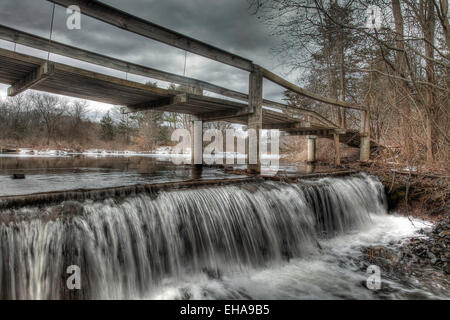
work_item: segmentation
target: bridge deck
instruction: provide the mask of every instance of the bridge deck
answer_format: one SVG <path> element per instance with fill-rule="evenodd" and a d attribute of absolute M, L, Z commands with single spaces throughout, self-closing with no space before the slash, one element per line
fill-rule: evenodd
<path fill-rule="evenodd" d="M 156 108 L 167 111 L 174 111 L 182 113 L 197 114 L 219 111 L 234 110 L 243 108 L 247 105 L 231 101 L 198 95 L 188 95 L 189 99 L 185 102 L 174 104 L 169 100 L 185 92 L 158 88 L 140 83 L 98 73 L 59 63 L 51 62 L 54 67 L 51 73 L 32 87 L 33 90 L 41 91 L 123 106 L 143 106 L 149 104 L 145 109 Z M 13 85 L 18 83 L 48 61 L 43 59 L 2 49 L 0 49 L 0 82 Z"/>
<path fill-rule="evenodd" d="M 241 124 L 247 124 L 247 104 L 173 90 L 163 89 L 124 79 L 78 68 L 55 62 L 48 62 L 44 59 L 7 50 L 0 48 L 0 82 L 17 87 L 19 91 L 29 88 L 40 91 L 117 105 L 127 106 L 131 111 L 149 110 L 150 109 L 197 115 L 210 120 L 221 120 Z M 314 134 L 328 137 L 335 129 L 324 127 L 301 127 L 301 119 L 292 117 L 287 114 L 266 109 L 263 109 L 263 115 L 262 124 L 264 129 L 278 129 L 295 134 Z M 47 63 L 52 67 L 45 74 L 37 72 L 41 66 Z M 33 83 L 27 87 L 27 82 Z"/>

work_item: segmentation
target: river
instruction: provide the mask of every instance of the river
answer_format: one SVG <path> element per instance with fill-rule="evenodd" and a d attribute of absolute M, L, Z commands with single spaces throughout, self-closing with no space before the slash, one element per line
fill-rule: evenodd
<path fill-rule="evenodd" d="M 184 190 L 165 191 L 150 195 L 144 194 L 119 200 L 87 201 L 79 202 L 71 201 L 46 206 L 4 210 L 0 214 L 0 298 L 11 299 L 224 299 L 450 299 L 449 292 L 437 284 L 424 282 L 419 277 L 401 278 L 381 270 L 381 289 L 367 289 L 368 265 L 362 257 L 366 246 L 393 246 L 419 234 L 420 229 L 432 227 L 430 223 L 387 213 L 383 187 L 375 177 L 360 174 L 349 177 L 305 180 L 300 183 L 288 183 L 272 181 L 247 183 L 237 186 L 202 187 Z M 177 166 L 156 157 L 107 157 L 29 158 L 3 157 L 1 161 L 0 195 L 33 193 L 32 192 L 184 180 L 190 178 L 189 167 Z M 65 286 L 66 268 L 73 264 L 81 269 L 81 290 L 70 290 Z M 230 177 L 220 169 L 208 167 L 203 173 L 205 179 Z M 26 174 L 26 180 L 11 180 L 10 174 L 21 171 Z"/>

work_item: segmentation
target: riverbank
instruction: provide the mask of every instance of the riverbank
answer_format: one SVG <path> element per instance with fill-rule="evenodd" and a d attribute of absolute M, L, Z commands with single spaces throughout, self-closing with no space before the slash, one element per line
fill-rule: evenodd
<path fill-rule="evenodd" d="M 390 166 L 384 166 L 378 163 L 373 162 L 368 165 L 353 163 L 350 167 L 378 177 L 384 186 L 390 212 L 405 216 L 414 224 L 415 218 L 431 222 L 433 227 L 420 229 L 420 235 L 410 238 L 405 241 L 382 246 L 365 247 L 361 248 L 366 265 L 378 265 L 383 272 L 399 279 L 415 278 L 426 286 L 440 286 L 450 291 L 450 190 L 448 173 L 436 171 L 424 172 L 403 170 Z"/>
<path fill-rule="evenodd" d="M 292 183 L 256 180 L 245 184 L 212 186 L 195 188 L 199 181 L 191 181 L 187 188 L 180 189 L 179 183 L 155 196 L 152 192 L 127 197 L 123 202 L 116 198 L 99 201 L 72 201 L 4 210 L 4 217 L 15 220 L 0 224 L 2 238 L 3 266 L 0 270 L 18 269 L 17 279 L 30 279 L 26 281 L 6 282 L 1 296 L 6 299 L 57 299 L 66 298 L 81 299 L 361 299 L 448 299 L 448 291 L 438 288 L 429 289 L 410 279 L 401 282 L 382 271 L 383 290 L 371 290 L 364 286 L 368 277 L 362 261 L 361 247 L 385 245 L 418 236 L 420 229 L 430 225 L 413 218 L 414 225 L 405 217 L 387 214 L 382 200 L 383 189 L 377 178 L 365 175 L 353 175 L 345 178 L 330 178 Z M 80 265 L 84 269 L 81 291 L 67 293 L 66 286 L 60 286 L 67 265 Z M 2 279 L 9 279 L 10 273 L 4 273 Z"/>
<path fill-rule="evenodd" d="M 169 154 L 173 153 L 173 148 L 170 146 L 165 146 L 159 147 L 153 150 L 145 151 L 139 151 L 119 148 L 113 149 L 104 149 L 98 148 L 82 149 L 60 148 L 56 149 L 48 148 L 6 148 L 0 146 L 0 154 L 14 155 L 19 156 L 54 156 L 77 155 L 135 155 L 158 154 Z"/>
<path fill-rule="evenodd" d="M 400 214 L 417 218 L 424 219 L 436 222 L 450 212 L 450 174 L 449 169 L 445 167 L 437 168 L 411 168 L 380 162 L 363 163 L 357 162 L 344 165 L 345 167 L 364 172 L 378 177 L 384 186 L 390 211 L 395 211 Z"/>
<path fill-rule="evenodd" d="M 396 243 L 392 242 L 386 245 L 380 245 L 361 248 L 365 269 L 370 265 L 375 265 L 379 267 L 381 271 L 381 277 L 386 276 L 397 279 L 405 282 L 412 279 L 425 287 L 443 289 L 450 292 L 450 215 L 446 215 L 430 229 L 420 229 L 420 235 Z"/>

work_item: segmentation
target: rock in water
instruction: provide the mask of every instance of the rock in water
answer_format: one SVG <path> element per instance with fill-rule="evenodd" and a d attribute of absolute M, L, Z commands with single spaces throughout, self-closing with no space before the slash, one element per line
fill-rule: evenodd
<path fill-rule="evenodd" d="M 12 175 L 12 179 L 25 179 L 25 175 L 20 173 L 16 173 Z"/>
<path fill-rule="evenodd" d="M 427 254 L 430 259 L 430 262 L 433 264 L 435 264 L 437 260 L 436 256 L 431 252 L 429 251 L 428 250 Z"/>

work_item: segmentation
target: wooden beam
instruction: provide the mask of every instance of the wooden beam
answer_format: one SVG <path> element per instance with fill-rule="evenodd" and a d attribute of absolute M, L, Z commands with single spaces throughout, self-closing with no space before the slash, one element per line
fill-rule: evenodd
<path fill-rule="evenodd" d="M 126 106 L 122 111 L 123 114 L 126 114 L 138 112 L 149 110 L 156 109 L 159 107 L 162 107 L 173 104 L 173 98 L 169 97 L 165 97 L 160 99 L 147 102 L 133 105 Z"/>
<path fill-rule="evenodd" d="M 71 58 L 120 71 L 126 72 L 163 81 L 169 82 L 190 87 L 199 87 L 204 90 L 208 91 L 231 98 L 246 101 L 248 100 L 248 95 L 234 90 L 229 89 L 196 79 L 182 76 L 118 59 L 58 42 L 54 40 L 50 41 L 45 38 L 14 29 L 0 24 L 0 39 L 16 43 Z"/>
<path fill-rule="evenodd" d="M 79 75 L 99 80 L 108 82 L 113 83 L 127 87 L 134 88 L 147 91 L 156 94 L 163 96 L 167 96 L 171 92 L 176 95 L 177 91 L 169 91 L 165 89 L 161 88 L 155 87 L 141 83 L 119 78 L 112 76 L 106 75 L 91 71 L 70 66 L 64 64 L 54 63 L 56 71 L 62 71 Z"/>
<path fill-rule="evenodd" d="M 302 108 L 295 106 L 287 105 L 280 103 L 268 100 L 263 100 L 263 105 L 270 107 L 281 109 L 284 112 L 289 113 L 291 112 L 295 114 L 302 114 L 309 115 L 326 125 L 332 127 L 339 128 L 336 124 L 329 120 L 324 117 L 315 111 Z"/>
<path fill-rule="evenodd" d="M 199 119 L 200 119 L 206 122 L 219 121 L 227 121 L 230 119 L 247 116 L 250 114 L 247 108 L 244 109 L 228 111 L 224 111 L 212 112 L 204 113 L 199 115 Z"/>
<path fill-rule="evenodd" d="M 191 149 L 191 164 L 199 170 L 203 164 L 203 121 L 198 119 L 196 116 L 192 116 L 190 133 L 191 133 L 190 145 Z"/>
<path fill-rule="evenodd" d="M 53 63 L 49 62 L 44 62 L 40 66 L 18 81 L 8 88 L 7 92 L 8 96 L 14 96 L 28 89 L 29 89 L 43 81 L 53 73 L 55 68 Z"/>
<path fill-rule="evenodd" d="M 278 129 L 282 130 L 289 129 L 299 129 L 301 128 L 301 124 L 300 122 L 296 123 L 282 123 L 272 124 L 274 123 L 268 124 L 264 124 L 264 117 L 263 119 L 263 129 L 271 130 L 272 129 Z"/>
<path fill-rule="evenodd" d="M 335 155 L 335 166 L 340 166 L 341 164 L 341 160 L 340 145 L 340 141 L 339 134 L 333 134 L 334 139 Z"/>
<path fill-rule="evenodd" d="M 80 7 L 81 13 L 117 27 L 169 45 L 194 53 L 225 64 L 247 71 L 252 71 L 252 61 L 193 38 L 187 36 L 138 17 L 130 14 L 98 1 L 92 0 L 47 0 L 65 7 L 72 5 L 76 5 Z"/>
<path fill-rule="evenodd" d="M 248 95 L 200 80 L 182 76 L 152 68 L 132 63 L 68 45 L 52 40 L 51 42 L 45 38 L 14 29 L 0 24 L 0 39 L 16 43 L 67 57 L 113 69 L 172 83 L 184 85 L 190 87 L 199 87 L 205 90 L 218 94 L 243 101 L 247 101 Z"/>
<path fill-rule="evenodd" d="M 0 24 L 0 39 L 16 43 L 67 57 L 124 72 L 126 72 L 159 80 L 192 87 L 199 87 L 204 90 L 235 99 L 248 102 L 248 94 L 243 93 L 212 84 L 201 80 L 182 76 L 137 64 L 132 63 L 83 49 L 58 42 L 54 40 L 50 41 L 45 38 L 8 27 Z M 270 100 L 264 99 L 262 105 L 285 110 L 297 110 L 301 113 L 311 115 L 323 123 L 330 126 L 338 126 L 333 123 L 314 111 L 287 105 Z"/>
<path fill-rule="evenodd" d="M 284 79 L 270 71 L 264 68 L 260 67 L 262 71 L 264 77 L 269 80 L 285 88 L 303 96 L 310 98 L 317 101 L 323 102 L 329 104 L 351 109 L 364 110 L 365 108 L 359 106 L 351 105 L 349 103 L 342 101 L 325 97 L 319 95 L 302 88 Z"/>
<path fill-rule="evenodd" d="M 334 134 L 334 130 L 326 129 L 318 129 L 304 128 L 300 128 L 302 129 L 297 129 L 290 131 L 289 129 L 284 132 L 287 132 L 289 136 L 301 136 L 314 135 L 322 137 L 330 137 Z"/>
<path fill-rule="evenodd" d="M 361 111 L 361 115 L 360 134 L 361 138 L 360 139 L 360 161 L 365 162 L 370 160 L 370 113 L 367 109 L 367 111 Z"/>
<path fill-rule="evenodd" d="M 309 135 L 307 138 L 307 163 L 311 163 L 309 164 L 316 162 L 316 142 L 317 136 L 313 135 Z"/>
<path fill-rule="evenodd" d="M 19 61 L 26 62 L 27 64 L 31 64 L 40 65 L 47 61 L 46 60 L 33 56 L 16 52 L 6 49 L 0 48 L 0 55 L 3 59 L 3 57 L 7 58 L 21 60 Z"/>
<path fill-rule="evenodd" d="M 173 97 L 167 97 L 143 103 L 132 105 L 126 107 L 123 112 L 124 114 L 129 113 L 138 112 L 155 109 L 172 105 L 176 105 L 184 103 L 186 103 L 188 99 L 186 94 L 179 94 Z"/>
<path fill-rule="evenodd" d="M 297 132 L 295 133 L 302 132 L 324 132 L 327 134 L 331 135 L 335 133 L 335 131 L 333 128 L 319 127 L 308 127 L 302 126 L 304 127 L 294 127 L 288 128 L 290 127 L 279 128 L 282 130 L 288 132 Z M 314 133 L 310 133 L 314 135 L 316 134 Z"/>
<path fill-rule="evenodd" d="M 191 103 L 197 103 L 206 102 L 212 105 L 217 105 L 217 107 L 222 106 L 226 106 L 227 108 L 242 109 L 247 108 L 247 105 L 239 102 L 229 101 L 231 100 L 226 100 L 214 97 L 202 96 L 193 94 L 189 94 L 188 97 L 188 102 Z"/>
<path fill-rule="evenodd" d="M 0 71 L 5 66 L 8 68 L 17 68 L 10 80 L 4 79 L 0 79 L 5 83 L 11 84 L 14 86 L 19 86 L 21 82 L 26 82 L 28 87 L 33 86 L 33 89 L 85 99 L 85 98 L 96 101 L 115 104 L 126 105 L 133 101 L 136 103 L 147 100 L 157 100 L 161 98 L 174 96 L 183 92 L 158 88 L 140 83 L 127 80 L 54 62 L 49 62 L 42 59 L 0 48 Z M 35 69 L 44 68 L 46 62 L 49 67 L 48 74 L 52 73 L 52 77 L 47 77 L 47 81 L 42 82 L 38 81 L 25 81 L 26 76 L 39 78 L 34 75 Z M 8 91 L 12 94 L 15 88 L 12 88 Z M 94 84 L 93 88 L 87 84 Z M 46 72 L 42 71 L 45 77 Z"/>
<path fill-rule="evenodd" d="M 260 134 L 262 127 L 263 114 L 262 110 L 263 98 L 263 76 L 260 68 L 256 66 L 249 76 L 249 93 L 248 108 L 250 113 L 247 120 L 247 130 L 255 130 L 256 137 L 256 141 L 252 141 L 250 131 L 247 138 L 248 142 L 246 145 L 247 163 L 247 172 L 261 174 L 260 143 Z"/>

